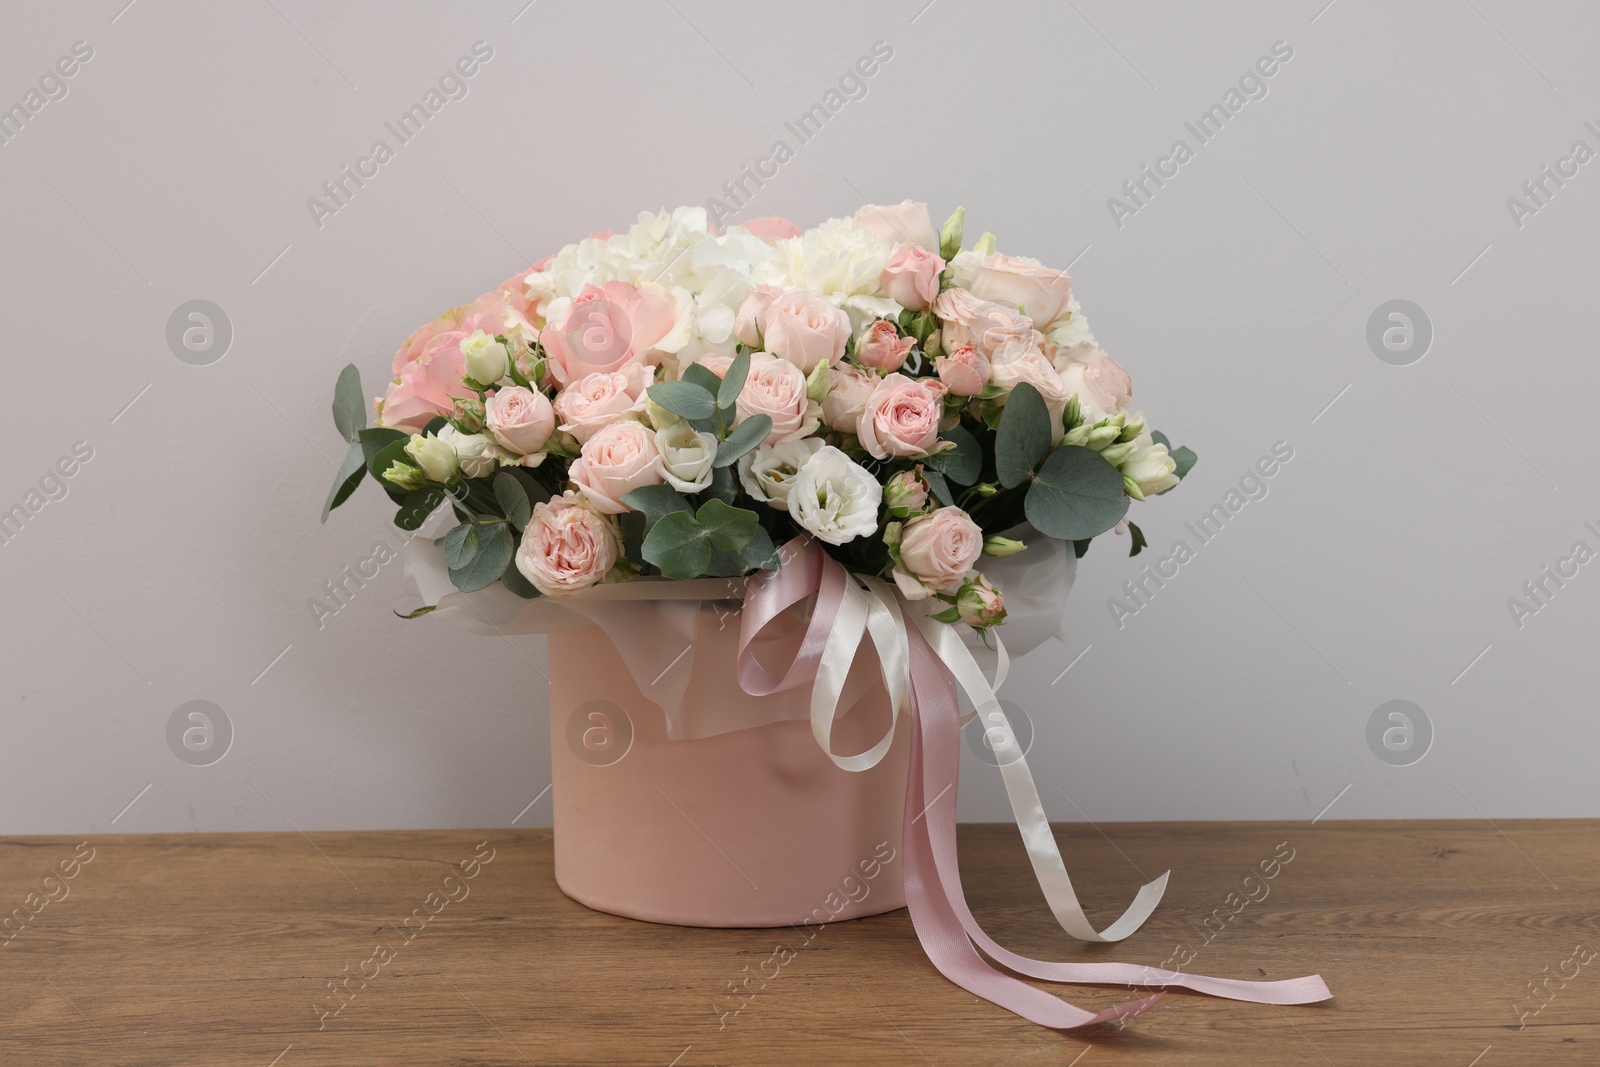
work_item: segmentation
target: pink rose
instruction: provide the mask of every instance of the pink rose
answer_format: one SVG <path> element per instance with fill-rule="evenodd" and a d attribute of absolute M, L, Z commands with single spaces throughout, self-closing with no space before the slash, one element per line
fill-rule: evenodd
<path fill-rule="evenodd" d="M 970 344 L 964 344 L 935 359 L 935 367 L 939 378 L 954 396 L 974 396 L 980 393 L 988 383 L 991 370 L 989 362 Z"/>
<path fill-rule="evenodd" d="M 720 378 L 725 377 L 727 372 L 733 361 L 734 357 L 712 353 L 708 353 L 693 361 L 707 369 Z"/>
<path fill-rule="evenodd" d="M 472 396 L 472 392 L 461 382 L 466 370 L 458 343 L 467 335 L 453 331 L 433 335 L 414 359 L 399 370 L 397 380 L 391 383 L 381 403 L 379 423 L 383 426 L 417 433 L 435 416 L 455 414 L 455 398 Z"/>
<path fill-rule="evenodd" d="M 1041 327 L 1050 324 L 1065 307 L 1071 294 L 1072 282 L 1066 272 L 1043 266 L 1034 260 L 997 254 L 981 257 L 973 271 L 968 286 L 974 296 L 1021 309 L 1026 316 Z"/>
<path fill-rule="evenodd" d="M 822 421 L 831 428 L 854 434 L 861 415 L 881 379 L 875 372 L 861 369 L 850 364 L 841 363 L 831 369 L 829 390 L 821 406 Z"/>
<path fill-rule="evenodd" d="M 796 224 L 778 216 L 767 216 L 749 220 L 738 225 L 771 246 L 780 240 L 801 236 L 802 231 Z"/>
<path fill-rule="evenodd" d="M 992 353 L 1008 341 L 1020 339 L 1041 344 L 1044 339 L 1027 317 L 1002 304 L 977 298 L 968 290 L 953 288 L 941 292 L 932 305 L 934 315 L 941 321 L 943 347 L 949 351 L 970 343 L 983 356 L 992 360 Z"/>
<path fill-rule="evenodd" d="M 1062 429 L 1061 419 L 1072 394 L 1039 346 L 1023 340 L 1012 340 L 1001 346 L 991 357 L 991 383 L 1008 390 L 1024 381 L 1035 387 L 1043 399 L 1056 425 L 1056 436 L 1060 436 Z"/>
<path fill-rule="evenodd" d="M 539 336 L 549 358 L 548 371 L 562 385 L 592 373 L 613 372 L 632 362 L 652 362 L 653 348 L 673 330 L 677 316 L 677 300 L 668 289 L 645 281 L 635 285 L 612 280 L 600 288 L 589 284 L 563 308 L 557 300 L 550 309 L 551 317 Z"/>
<path fill-rule="evenodd" d="M 1066 392 L 1077 395 L 1086 416 L 1093 414 L 1102 418 L 1126 411 L 1131 401 L 1131 378 L 1122 366 L 1102 350 L 1091 345 L 1078 345 L 1057 356 L 1055 364 Z"/>
<path fill-rule="evenodd" d="M 942 258 L 917 244 L 901 243 L 895 249 L 880 275 L 880 282 L 890 298 L 903 307 L 919 311 L 928 308 L 939 294 L 940 276 L 946 265 Z"/>
<path fill-rule="evenodd" d="M 915 340 L 910 337 L 901 338 L 895 323 L 881 319 L 874 322 L 856 347 L 856 358 L 867 367 L 886 372 L 892 372 L 901 369 Z"/>
<path fill-rule="evenodd" d="M 524 315 L 520 299 L 508 292 L 494 291 L 469 304 L 450 309 L 434 321 L 410 334 L 402 343 L 392 362 L 395 377 L 382 401 L 380 425 L 416 432 L 435 416 L 457 414 L 455 399 L 474 395 L 462 382 L 466 367 L 458 345 L 478 328 L 490 335 L 502 334 L 531 340 L 534 331 Z"/>
<path fill-rule="evenodd" d="M 772 418 L 772 428 L 764 442 L 770 444 L 810 434 L 818 425 L 818 407 L 808 399 L 806 376 L 795 364 L 762 352 L 752 353 L 748 376 L 736 402 L 737 413 L 736 424 L 754 415 L 765 414 Z"/>
<path fill-rule="evenodd" d="M 762 343 L 761 332 L 762 317 L 773 301 L 783 294 L 783 289 L 770 285 L 757 285 L 748 290 L 737 312 L 735 323 L 735 335 L 740 342 L 752 348 L 760 348 Z"/>
<path fill-rule="evenodd" d="M 488 395 L 485 404 L 485 419 L 490 434 L 499 445 L 511 452 L 524 455 L 538 452 L 548 440 L 555 427 L 555 418 L 550 401 L 543 393 L 518 386 L 508 386 Z"/>
<path fill-rule="evenodd" d="M 439 349 L 445 335 L 456 335 L 453 345 L 459 345 L 459 340 L 479 329 L 490 335 L 520 333 L 532 338 L 532 327 L 523 314 L 519 298 L 510 292 L 497 290 L 481 297 L 472 303 L 450 309 L 429 324 L 416 330 L 403 341 L 392 362 L 393 373 L 399 378 L 406 366 L 421 359 L 430 352 Z"/>
<path fill-rule="evenodd" d="M 821 362 L 837 363 L 842 357 L 851 332 L 850 320 L 845 312 L 817 293 L 804 290 L 790 290 L 771 301 L 761 316 L 761 333 L 765 351 L 789 361 L 807 375 Z"/>
<path fill-rule="evenodd" d="M 653 383 L 653 374 L 650 368 L 640 364 L 631 364 L 616 372 L 590 374 L 569 384 L 557 394 L 553 406 L 554 414 L 560 421 L 559 428 L 583 443 L 605 426 L 622 419 L 634 417 L 646 409 L 646 389 Z"/>
<path fill-rule="evenodd" d="M 637 421 L 628 420 L 613 423 L 599 430 L 583 444 L 580 455 L 569 467 L 569 478 L 594 510 L 609 514 L 619 514 L 632 510 L 620 500 L 627 493 L 642 486 L 661 483 L 665 480 L 662 462 L 653 432 Z"/>
<path fill-rule="evenodd" d="M 924 599 L 936 592 L 946 592 L 959 586 L 980 556 L 983 546 L 983 532 L 961 508 L 946 506 L 907 522 L 901 530 L 898 552 L 900 559 L 892 574 L 897 586 L 908 600 Z"/>
<path fill-rule="evenodd" d="M 977 629 L 999 624 L 1004 620 L 1006 613 L 1003 594 L 980 572 L 972 581 L 966 582 L 958 592 L 956 604 L 960 620 Z"/>
<path fill-rule="evenodd" d="M 515 558 L 518 569 L 541 593 L 551 596 L 568 594 L 595 584 L 603 579 L 616 564 L 621 552 L 621 541 L 614 521 L 585 506 L 578 494 L 570 491 L 548 502 L 535 505 Z"/>
<path fill-rule="evenodd" d="M 854 218 L 854 227 L 872 232 L 889 245 L 903 243 L 914 244 L 936 255 L 939 250 L 939 234 L 933 223 L 926 203 L 906 200 L 897 205 L 866 205 L 859 209 Z"/>
<path fill-rule="evenodd" d="M 880 460 L 893 456 L 905 457 L 926 455 L 937 442 L 944 397 L 947 391 L 943 383 L 929 379 L 913 379 L 897 373 L 884 378 L 875 389 L 858 421 L 857 436 L 868 453 Z"/>

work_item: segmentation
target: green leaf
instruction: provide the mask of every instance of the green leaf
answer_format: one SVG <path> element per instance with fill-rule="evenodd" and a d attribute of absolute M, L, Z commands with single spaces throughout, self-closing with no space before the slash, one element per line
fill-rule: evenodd
<path fill-rule="evenodd" d="M 325 523 L 331 510 L 339 506 L 356 490 L 366 473 L 365 457 L 360 442 L 354 442 L 351 446 L 339 468 L 327 499 L 322 510 L 320 522 Z"/>
<path fill-rule="evenodd" d="M 425 605 L 415 609 L 408 613 L 395 612 L 396 616 L 402 619 L 415 619 L 425 615 L 437 609 L 438 605 Z"/>
<path fill-rule="evenodd" d="M 437 435 L 442 428 L 448 424 L 448 420 L 443 415 L 434 415 L 425 425 L 422 431 L 423 436 L 433 435 Z"/>
<path fill-rule="evenodd" d="M 517 479 L 524 491 L 531 505 L 536 505 L 549 502 L 552 497 L 551 491 L 538 481 L 530 469 L 518 466 L 502 470 L 501 473 L 508 473 Z"/>
<path fill-rule="evenodd" d="M 494 495 L 504 514 L 519 531 L 525 529 L 531 517 L 532 504 L 520 480 L 509 472 L 502 472 L 495 475 L 492 484 Z"/>
<path fill-rule="evenodd" d="M 682 381 L 697 385 L 704 389 L 709 394 L 716 395 L 720 391 L 722 380 L 707 367 L 699 363 L 693 363 L 686 368 L 682 376 Z"/>
<path fill-rule="evenodd" d="M 541 595 L 536 587 L 522 574 L 515 561 L 515 554 L 501 576 L 501 582 L 510 591 L 523 599 L 534 599 Z"/>
<path fill-rule="evenodd" d="M 714 467 L 728 467 L 761 443 L 771 431 L 772 421 L 769 415 L 757 414 L 744 420 L 718 445 L 713 462 Z"/>
<path fill-rule="evenodd" d="M 509 525 L 502 523 L 479 527 L 477 551 L 463 567 L 450 569 L 449 574 L 452 583 L 464 593 L 484 588 L 500 579 L 514 556 L 515 543 Z"/>
<path fill-rule="evenodd" d="M 1128 525 L 1131 541 L 1129 556 L 1136 556 L 1149 544 L 1142 531 L 1136 524 L 1129 521 Z"/>
<path fill-rule="evenodd" d="M 357 441 L 359 432 L 366 426 L 366 403 L 361 384 L 359 370 L 352 362 L 340 372 L 336 385 L 332 407 L 333 418 L 338 431 L 345 440 L 352 443 Z"/>
<path fill-rule="evenodd" d="M 702 504 L 696 513 L 696 518 L 706 533 L 714 547 L 731 552 L 739 552 L 747 545 L 760 528 L 758 515 L 752 511 L 734 507 L 719 499 L 714 498 Z"/>
<path fill-rule="evenodd" d="M 1027 519 L 1044 534 L 1062 540 L 1078 540 L 1090 538 L 1115 526 L 1128 509 L 1129 499 L 1124 492 L 1121 474 L 1097 452 L 1081 446 L 1060 446 L 1050 453 L 1036 474 L 1028 490 L 1024 508 Z"/>
<path fill-rule="evenodd" d="M 716 413 L 716 406 L 713 394 L 702 386 L 690 381 L 660 382 L 649 387 L 648 392 L 650 399 L 660 406 L 684 418 L 693 420 L 710 418 Z"/>
<path fill-rule="evenodd" d="M 403 493 L 401 497 L 401 506 L 394 519 L 394 523 L 398 528 L 409 531 L 417 530 L 444 499 L 444 494 L 438 490 L 417 490 Z"/>
<path fill-rule="evenodd" d="M 404 442 L 410 438 L 408 434 L 397 429 L 379 427 L 360 430 L 358 436 L 364 454 L 370 467 L 371 460 L 386 446 L 396 441 Z"/>
<path fill-rule="evenodd" d="M 712 545 L 706 532 L 696 520 L 693 514 L 685 510 L 664 515 L 648 530 L 641 551 L 645 560 L 658 568 L 665 577 L 679 580 L 695 578 L 703 574 L 712 559 Z"/>
<path fill-rule="evenodd" d="M 954 503 L 950 489 L 944 475 L 937 471 L 929 470 L 925 468 L 923 472 L 923 478 L 929 485 L 935 497 L 943 504 L 948 506 Z"/>
<path fill-rule="evenodd" d="M 781 564 L 776 547 L 765 530 L 758 527 L 754 537 L 737 553 L 714 548 L 706 573 L 714 577 L 728 577 L 739 576 L 753 570 L 773 570 Z"/>
<path fill-rule="evenodd" d="M 1001 484 L 1007 488 L 1013 488 L 1030 478 L 1034 468 L 1049 449 L 1058 435 L 1052 433 L 1050 415 L 1044 400 L 1035 387 L 1025 381 L 1015 386 L 1005 407 L 998 428 L 995 449 L 996 470 Z"/>
<path fill-rule="evenodd" d="M 946 623 L 956 623 L 959 619 L 959 609 L 953 605 L 929 617 L 935 621 Z"/>
<path fill-rule="evenodd" d="M 738 497 L 740 487 L 734 475 L 733 467 L 713 468 L 712 481 L 707 491 L 714 497 L 730 504 L 734 502 Z"/>
<path fill-rule="evenodd" d="M 1075 558 L 1082 558 L 1086 553 L 1091 543 L 1091 539 L 1086 539 L 1073 540 L 1073 545 Z"/>
<path fill-rule="evenodd" d="M 647 527 L 652 526 L 668 514 L 691 511 L 691 506 L 687 500 L 669 485 L 655 484 L 634 489 L 622 497 L 621 502 L 638 512 L 643 513 Z"/>
<path fill-rule="evenodd" d="M 725 409 L 734 404 L 746 381 L 751 361 L 750 354 L 746 352 L 735 357 L 724 376 L 716 392 L 717 407 Z"/>
<path fill-rule="evenodd" d="M 942 473 L 951 480 L 962 485 L 970 485 L 978 480 L 982 469 L 982 453 L 977 441 L 966 428 L 958 425 L 940 434 L 940 440 L 954 442 L 957 447 L 930 456 L 923 460 L 926 469 Z"/>
<path fill-rule="evenodd" d="M 470 522 L 464 522 L 450 529 L 440 540 L 444 551 L 444 556 L 448 569 L 458 569 L 466 565 L 477 553 L 480 541 L 476 525 Z"/>

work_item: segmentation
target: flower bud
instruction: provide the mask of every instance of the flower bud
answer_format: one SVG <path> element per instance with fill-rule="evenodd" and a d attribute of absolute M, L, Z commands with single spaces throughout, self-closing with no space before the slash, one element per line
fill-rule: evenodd
<path fill-rule="evenodd" d="M 996 247 L 996 240 L 992 232 L 985 232 L 976 243 L 972 250 L 973 254 L 980 257 L 994 254 Z"/>
<path fill-rule="evenodd" d="M 996 535 L 992 535 L 985 538 L 983 551 L 985 555 L 996 558 L 1004 558 L 1024 551 L 1027 547 L 1024 542 Z"/>
<path fill-rule="evenodd" d="M 449 442 L 432 435 L 413 435 L 404 447 L 405 453 L 410 456 L 427 480 L 441 484 L 450 484 L 456 480 L 460 470 L 460 464 L 455 450 Z"/>
<path fill-rule="evenodd" d="M 958 207 L 946 220 L 941 229 L 939 243 L 939 254 L 948 263 L 961 248 L 963 238 L 965 211 L 964 207 Z"/>
<path fill-rule="evenodd" d="M 459 342 L 467 376 L 477 383 L 487 386 L 496 384 L 510 372 L 510 362 L 506 346 L 480 329 Z"/>
<path fill-rule="evenodd" d="M 819 404 L 827 397 L 830 388 L 832 364 L 824 359 L 819 362 L 806 377 L 806 394 L 808 399 Z"/>
<path fill-rule="evenodd" d="M 898 472 L 889 479 L 884 489 L 884 500 L 890 515 L 896 518 L 903 519 L 926 510 L 930 494 L 930 487 L 921 474 L 923 468 L 919 464 L 914 470 Z"/>
<path fill-rule="evenodd" d="M 487 478 L 494 474 L 498 466 L 498 456 L 489 437 L 483 434 L 470 434 L 459 431 L 452 425 L 447 425 L 439 431 L 438 438 L 449 444 L 456 454 L 462 473 L 468 478 Z"/>
<path fill-rule="evenodd" d="M 411 490 L 416 490 L 424 488 L 427 482 L 420 470 L 411 465 L 395 461 L 383 474 L 383 480 L 402 489 Z"/>
<path fill-rule="evenodd" d="M 681 417 L 656 403 L 646 393 L 646 412 L 651 426 L 658 431 L 663 431 L 681 421 Z"/>
<path fill-rule="evenodd" d="M 980 574 L 964 583 L 956 595 L 956 606 L 960 619 L 971 627 L 979 629 L 999 624 L 1005 617 L 1004 598 L 1001 592 L 993 586 L 985 576 Z"/>

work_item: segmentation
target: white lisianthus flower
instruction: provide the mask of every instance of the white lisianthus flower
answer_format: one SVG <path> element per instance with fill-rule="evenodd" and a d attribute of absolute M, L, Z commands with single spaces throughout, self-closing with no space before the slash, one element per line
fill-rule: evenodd
<path fill-rule="evenodd" d="M 497 384 L 509 373 L 510 362 L 506 346 L 480 329 L 460 342 L 460 348 L 464 361 L 467 376 L 485 386 Z"/>
<path fill-rule="evenodd" d="M 814 436 L 787 440 L 774 444 L 762 444 L 738 460 L 738 473 L 745 491 L 755 500 L 767 503 L 777 510 L 789 510 L 788 498 L 800 469 L 824 446 L 822 440 Z"/>
<path fill-rule="evenodd" d="M 438 439 L 446 443 L 453 449 L 462 473 L 468 478 L 483 478 L 491 476 L 498 465 L 498 455 L 493 443 L 487 435 L 463 433 L 452 425 L 446 425 L 438 431 Z"/>
<path fill-rule="evenodd" d="M 454 448 L 448 441 L 431 434 L 426 436 L 413 434 L 404 449 L 429 481 L 449 485 L 455 481 L 460 470 L 460 463 Z"/>
<path fill-rule="evenodd" d="M 1062 349 L 1071 349 L 1083 344 L 1094 345 L 1095 337 L 1075 297 L 1070 299 L 1062 313 L 1043 330 L 1051 342 Z"/>
<path fill-rule="evenodd" d="M 789 511 L 799 525 L 817 538 L 830 544 L 844 544 L 858 537 L 874 535 L 878 529 L 878 515 L 883 488 L 874 476 L 834 446 L 823 446 L 807 461 L 796 476 L 788 496 Z"/>
<path fill-rule="evenodd" d="M 1166 445 L 1154 441 L 1148 430 L 1136 439 L 1134 448 L 1118 468 L 1128 486 L 1131 482 L 1129 494 L 1139 499 L 1161 492 L 1178 484 L 1179 480 L 1176 474 L 1176 462 L 1170 455 Z"/>
<path fill-rule="evenodd" d="M 682 419 L 657 432 L 656 442 L 662 458 L 664 476 L 668 484 L 680 492 L 691 493 L 702 491 L 710 485 L 713 474 L 713 463 L 718 443 L 716 437 L 709 433 L 696 431 L 688 421 Z"/>

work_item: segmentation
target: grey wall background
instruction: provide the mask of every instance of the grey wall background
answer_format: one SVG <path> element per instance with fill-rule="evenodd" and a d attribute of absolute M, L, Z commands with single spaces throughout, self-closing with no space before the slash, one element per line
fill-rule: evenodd
<path fill-rule="evenodd" d="M 624 228 L 640 209 L 703 202 L 759 157 L 879 39 L 894 56 L 738 217 L 778 213 L 809 225 L 868 201 L 928 200 L 938 216 L 965 203 L 971 230 L 1071 271 L 1100 341 L 1133 371 L 1137 403 L 1202 460 L 1178 492 L 1135 510 L 1155 552 L 1133 561 L 1108 537 L 1082 561 L 1069 640 L 1022 659 L 1005 693 L 1036 725 L 1031 758 L 1050 815 L 1063 820 L 1580 816 L 1600 814 L 1595 701 L 1600 564 L 1585 565 L 1519 626 L 1506 602 L 1600 525 L 1589 425 L 1599 379 L 1592 322 L 1600 161 L 1583 166 L 1518 225 L 1506 201 L 1582 142 L 1600 150 L 1600 80 L 1590 56 L 1600 17 L 1580 5 L 1488 1 L 977 5 L 957 0 L 767 6 L 685 0 L 602 6 L 550 0 L 451 5 L 109 1 L 14 7 L 0 42 L 0 104 L 11 106 L 81 40 L 94 54 L 0 151 L 6 434 L 0 506 L 16 504 L 81 440 L 94 454 L 0 551 L 7 740 L 0 747 L 0 832 L 541 825 L 550 814 L 543 640 L 475 638 L 453 627 L 395 619 L 403 578 L 393 563 L 320 629 L 307 601 L 394 532 L 379 494 L 364 492 L 322 528 L 316 516 L 342 448 L 327 412 L 335 371 L 352 359 L 375 384 L 408 330 L 593 228 Z M 315 225 L 306 204 L 480 39 L 494 58 L 335 215 Z M 1280 440 L 1294 458 L 1120 630 L 1106 601 L 1177 540 Z M 1106 202 L 1160 157 L 1278 41 L 1294 56 L 1120 228 Z M 181 362 L 165 340 L 169 315 L 196 298 L 222 307 L 234 333 L 225 357 L 207 366 Z M 223 760 L 191 767 L 168 750 L 173 709 L 196 698 L 223 708 L 235 734 Z M 1401 367 L 1379 360 L 1366 339 L 1373 312 L 1397 298 L 1420 306 L 1434 333 L 1424 358 Z M 1432 727 L 1432 744 L 1379 759 L 1367 736 L 1374 709 L 1395 698 L 1415 702 Z M 997 772 L 966 755 L 961 817 L 1008 818 Z"/>

